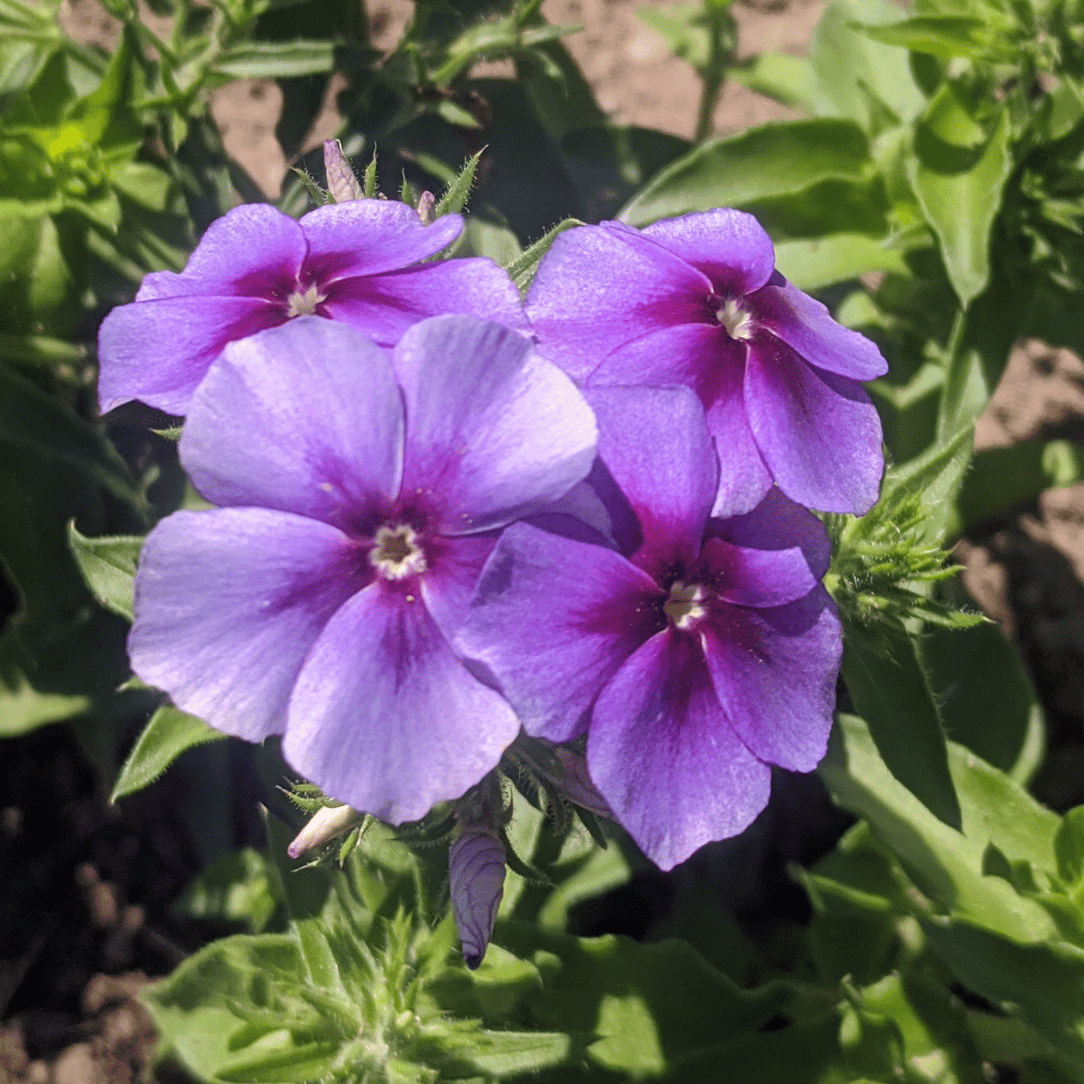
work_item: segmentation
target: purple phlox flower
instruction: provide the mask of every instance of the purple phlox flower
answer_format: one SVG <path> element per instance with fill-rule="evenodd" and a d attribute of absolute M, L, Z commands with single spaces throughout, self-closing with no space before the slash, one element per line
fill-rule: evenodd
<path fill-rule="evenodd" d="M 797 503 L 826 511 L 864 513 L 876 500 L 883 466 L 880 422 L 860 382 L 883 375 L 888 368 L 876 346 L 863 336 L 836 323 L 823 305 L 789 284 L 774 268 L 774 251 L 769 237 L 750 214 L 722 209 L 657 222 L 640 232 L 615 221 L 578 228 L 561 234 L 539 266 L 525 306 L 542 352 L 586 386 L 683 384 L 695 390 L 705 407 L 708 427 L 726 460 L 712 514 L 725 515 L 751 511 L 774 484 Z"/>
<path fill-rule="evenodd" d="M 647 856 L 667 870 L 705 843 L 737 834 L 751 823 L 769 799 L 770 764 L 801 772 L 812 770 L 826 751 L 841 651 L 840 626 L 834 605 L 819 581 L 827 567 L 830 546 L 820 521 L 773 487 L 754 511 L 722 520 L 709 518 L 718 486 L 718 465 L 699 399 L 685 387 L 587 389 L 599 426 L 599 458 L 628 507 L 615 523 L 634 519 L 635 537 L 623 552 L 550 534 L 524 522 L 508 527 L 488 560 L 457 642 L 462 654 L 493 676 L 530 735 L 564 743 L 587 731 L 586 759 L 591 782 Z"/>
<path fill-rule="evenodd" d="M 194 396 L 180 444 L 181 460 L 198 491 L 218 508 L 170 515 L 150 533 L 141 556 L 129 650 L 134 671 L 144 680 L 168 692 L 177 706 L 236 736 L 255 741 L 281 733 L 286 760 L 331 797 L 394 824 L 418 819 L 437 801 L 455 799 L 492 769 L 520 727 L 506 701 L 467 671 L 449 646 L 499 527 L 558 498 L 586 474 L 595 452 L 596 428 L 591 410 L 565 374 L 535 354 L 528 339 L 508 328 L 464 315 L 426 319 L 407 331 L 391 355 L 347 325 L 308 316 L 228 346 Z"/>
<path fill-rule="evenodd" d="M 359 199 L 320 207 L 297 221 L 265 203 L 238 206 L 210 225 L 182 273 L 161 272 L 147 275 L 133 303 L 111 310 L 99 331 L 99 403 L 103 412 L 134 398 L 172 414 L 186 415 L 193 392 L 226 344 L 310 313 L 349 324 L 385 346 L 393 346 L 415 321 L 441 313 L 468 313 L 525 330 L 518 292 L 505 272 L 487 258 L 473 258 L 421 263 L 454 242 L 464 226 L 459 215 L 447 215 L 426 226 L 406 204 L 378 199 Z"/>
<path fill-rule="evenodd" d="M 481 963 L 492 935 L 503 891 L 506 868 L 504 846 L 491 828 L 467 825 L 449 850 L 449 884 L 454 918 L 461 943 L 463 958 L 468 968 L 475 971 Z"/>

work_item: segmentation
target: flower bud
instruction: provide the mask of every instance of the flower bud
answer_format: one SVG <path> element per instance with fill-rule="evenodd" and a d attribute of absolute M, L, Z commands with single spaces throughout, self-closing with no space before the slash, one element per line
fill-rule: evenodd
<path fill-rule="evenodd" d="M 324 161 L 327 180 L 328 192 L 334 202 L 339 203 L 363 198 L 363 191 L 352 169 L 342 153 L 341 145 L 338 140 L 325 140 L 324 145 Z"/>
<path fill-rule="evenodd" d="M 556 747 L 554 753 L 563 771 L 561 777 L 552 780 L 564 797 L 573 803 L 599 816 L 614 819 L 614 815 L 605 799 L 597 790 L 589 775 L 585 758 L 569 749 L 562 747 Z"/>
<path fill-rule="evenodd" d="M 434 214 L 436 201 L 434 195 L 427 190 L 422 192 L 418 200 L 417 211 L 420 219 L 423 225 L 429 225 L 434 219 Z"/>
<path fill-rule="evenodd" d="M 505 874 L 505 854 L 503 845 L 495 836 L 485 831 L 467 829 L 449 849 L 449 880 L 454 918 L 461 942 L 463 958 L 468 968 L 475 970 L 480 965 L 492 934 L 503 893 Z"/>
<path fill-rule="evenodd" d="M 287 853 L 291 859 L 295 859 L 317 846 L 324 844 L 348 831 L 363 819 L 364 814 L 346 805 L 321 808 L 309 821 L 287 848 Z"/>

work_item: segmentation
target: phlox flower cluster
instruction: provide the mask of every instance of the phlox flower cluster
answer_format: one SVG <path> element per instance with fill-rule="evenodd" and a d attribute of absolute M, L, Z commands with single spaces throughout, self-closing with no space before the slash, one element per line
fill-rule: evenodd
<path fill-rule="evenodd" d="M 478 800 L 479 786 L 520 732 L 555 745 L 552 783 L 571 801 L 617 820 L 656 864 L 669 869 L 705 843 L 742 832 L 768 802 L 771 766 L 809 772 L 826 750 L 841 650 L 839 617 L 821 582 L 830 555 L 824 529 L 809 509 L 862 512 L 875 500 L 882 463 L 878 419 L 860 384 L 886 368 L 873 343 L 846 329 L 776 272 L 770 240 L 751 216 L 724 209 L 662 222 L 641 232 L 611 222 L 562 233 L 540 266 L 523 308 L 506 273 L 486 259 L 428 260 L 455 239 L 463 223 L 451 214 L 425 226 L 409 206 L 353 198 L 293 220 L 269 207 L 239 207 L 209 229 L 183 273 L 150 275 L 134 302 L 107 316 L 100 335 L 102 409 L 135 399 L 186 417 L 178 454 L 194 486 L 212 509 L 174 512 L 150 532 L 141 557 L 129 651 L 135 673 L 220 730 L 255 742 L 278 734 L 286 760 L 333 799 L 397 825 L 423 817 L 435 803 L 454 802 L 462 832 L 450 851 L 452 900 L 468 963 L 477 967 L 492 932 L 505 869 L 500 818 Z"/>

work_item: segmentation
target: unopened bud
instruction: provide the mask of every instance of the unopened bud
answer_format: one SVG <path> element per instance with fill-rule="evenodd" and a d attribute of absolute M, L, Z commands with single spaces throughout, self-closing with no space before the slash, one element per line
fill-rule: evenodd
<path fill-rule="evenodd" d="M 363 198 L 363 191 L 354 173 L 342 152 L 341 145 L 338 140 L 325 140 L 324 145 L 324 161 L 327 180 L 328 192 L 334 202 L 338 203 Z"/>
<path fill-rule="evenodd" d="M 554 753 L 563 771 L 562 777 L 551 780 L 569 801 L 600 816 L 614 820 L 614 815 L 605 799 L 598 791 L 589 776 L 585 758 L 569 749 L 561 747 L 556 747 Z"/>
<path fill-rule="evenodd" d="M 435 202 L 435 198 L 431 192 L 427 191 L 423 191 L 418 200 L 417 210 L 419 217 L 424 225 L 430 224 L 434 220 Z"/>
<path fill-rule="evenodd" d="M 505 853 L 502 843 L 489 832 L 467 829 L 449 849 L 449 869 L 450 889 L 454 918 L 461 942 L 463 958 L 468 968 L 475 970 L 481 963 L 492 934 L 503 893 L 505 874 Z"/>
<path fill-rule="evenodd" d="M 296 859 L 315 847 L 324 844 L 348 831 L 363 819 L 364 815 L 348 806 L 323 807 L 314 815 L 287 848 L 287 853 L 291 859 Z"/>

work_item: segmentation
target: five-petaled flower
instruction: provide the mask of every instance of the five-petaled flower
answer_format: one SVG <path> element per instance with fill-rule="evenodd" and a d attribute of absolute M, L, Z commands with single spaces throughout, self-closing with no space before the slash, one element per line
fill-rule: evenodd
<path fill-rule="evenodd" d="M 873 342 L 835 322 L 824 306 L 789 284 L 775 269 L 771 239 L 749 213 L 722 209 L 657 222 L 640 232 L 614 221 L 561 233 L 539 267 L 525 303 L 542 354 L 561 365 L 579 383 L 589 385 L 687 385 L 697 392 L 705 408 L 708 427 L 727 460 L 714 506 L 716 516 L 751 511 L 774 484 L 803 506 L 825 511 L 865 513 L 876 500 L 883 465 L 880 421 L 860 382 L 883 375 L 888 367 Z"/>
<path fill-rule="evenodd" d="M 410 326 L 429 315 L 466 313 L 525 329 L 518 293 L 507 274 L 487 258 L 472 258 L 422 263 L 455 241 L 464 226 L 459 215 L 445 215 L 426 227 L 406 204 L 378 199 L 360 199 L 320 207 L 297 221 L 267 204 L 248 204 L 233 209 L 210 225 L 182 273 L 160 272 L 146 276 L 134 302 L 111 310 L 99 331 L 99 401 L 103 413 L 134 398 L 174 415 L 186 415 L 192 394 L 226 344 L 311 313 L 350 324 L 384 346 L 393 346 Z"/>
<path fill-rule="evenodd" d="M 710 519 L 720 471 L 699 399 L 687 388 L 590 388 L 586 395 L 598 418 L 600 466 L 591 477 L 602 507 L 612 511 L 612 533 L 622 551 L 551 535 L 525 523 L 507 528 L 483 570 L 469 615 L 456 640 L 460 651 L 495 680 L 530 735 L 564 743 L 587 731 L 587 764 L 591 779 L 617 818 L 653 862 L 668 870 L 705 843 L 742 832 L 768 802 L 771 764 L 798 771 L 811 771 L 824 754 L 831 723 L 842 636 L 835 607 L 819 581 L 827 567 L 830 546 L 817 518 L 773 488 L 754 511 L 726 519 Z"/>
<path fill-rule="evenodd" d="M 136 579 L 135 619 L 128 643 L 134 672 L 168 692 L 176 704 L 226 732 L 254 741 L 280 733 L 288 762 L 335 799 L 392 823 L 419 819 L 437 802 L 457 798 L 493 768 L 520 726 L 508 703 L 466 670 L 449 645 L 499 528 L 556 500 L 585 476 L 595 456 L 596 430 L 592 412 L 566 374 L 534 353 L 528 340 L 511 329 L 467 316 L 433 317 L 407 330 L 391 354 L 345 324 L 307 316 L 229 345 L 194 394 L 180 445 L 181 461 L 198 491 L 217 509 L 169 515 L 147 538 Z"/>

